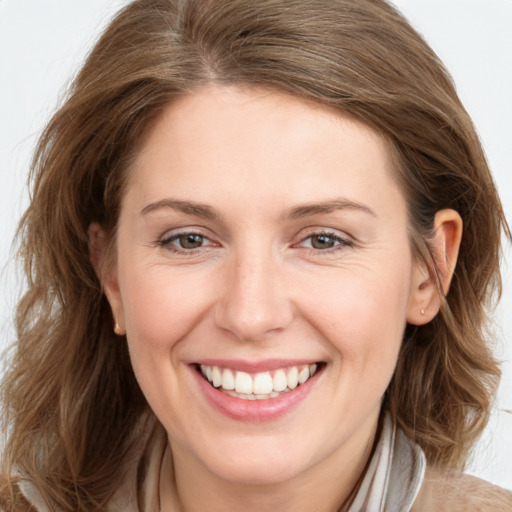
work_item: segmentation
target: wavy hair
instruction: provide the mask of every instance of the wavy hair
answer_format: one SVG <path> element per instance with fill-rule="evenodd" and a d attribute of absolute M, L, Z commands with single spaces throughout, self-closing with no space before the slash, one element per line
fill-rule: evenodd
<path fill-rule="evenodd" d="M 479 139 L 445 68 L 422 38 L 395 9 L 382 0 L 134 0 L 113 19 L 73 82 L 62 105 L 41 136 L 32 165 L 32 197 L 18 231 L 19 252 L 29 285 L 16 310 L 17 343 L 2 386 L 6 435 L 1 497 L 7 510 L 27 510 L 15 483 L 21 478 L 30 480 L 51 507 L 73 512 L 103 510 L 124 477 L 126 456 L 144 433 L 137 424 L 155 421 L 132 373 L 126 344 L 112 333 L 112 316 L 89 257 L 87 226 L 96 221 L 104 225 L 112 256 L 119 212 L 127 171 L 147 128 L 171 100 L 211 83 L 259 87 L 280 91 L 338 109 L 373 127 L 389 142 L 399 182 L 408 201 L 411 246 L 434 274 L 435 270 L 430 243 L 435 212 L 446 207 L 458 211 L 464 222 L 464 235 L 450 291 L 442 300 L 440 312 L 430 324 L 420 327 L 408 326 L 394 376 L 382 405 L 390 411 L 404 432 L 424 449 L 430 465 L 463 468 L 470 449 L 487 422 L 499 375 L 486 328 L 488 309 L 500 291 L 500 234 L 510 233 Z"/>

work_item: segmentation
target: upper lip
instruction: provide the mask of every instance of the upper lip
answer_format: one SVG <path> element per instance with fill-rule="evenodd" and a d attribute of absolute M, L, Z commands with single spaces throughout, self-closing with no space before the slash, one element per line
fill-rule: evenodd
<path fill-rule="evenodd" d="M 193 361 L 193 364 L 200 365 L 213 366 L 251 373 L 255 373 L 280 369 L 295 366 L 301 366 L 321 362 L 319 359 L 283 359 L 281 358 L 253 361 L 238 359 L 228 359 L 206 358 Z"/>

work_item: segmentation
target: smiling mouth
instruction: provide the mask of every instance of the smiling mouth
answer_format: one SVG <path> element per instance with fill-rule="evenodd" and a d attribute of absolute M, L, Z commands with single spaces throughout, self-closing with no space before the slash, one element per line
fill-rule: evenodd
<path fill-rule="evenodd" d="M 257 400 L 274 399 L 299 387 L 321 371 L 325 365 L 324 361 L 306 365 L 292 366 L 275 370 L 256 373 L 250 373 L 217 366 L 205 365 L 197 365 L 198 371 L 211 386 L 233 397 L 245 400 Z"/>

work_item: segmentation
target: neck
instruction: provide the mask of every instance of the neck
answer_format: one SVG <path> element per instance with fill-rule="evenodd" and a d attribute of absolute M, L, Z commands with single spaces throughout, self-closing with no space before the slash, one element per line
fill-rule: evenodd
<path fill-rule="evenodd" d="M 281 512 L 308 512 L 315 510 L 334 512 L 347 510 L 362 479 L 371 456 L 376 436 L 377 421 L 367 429 L 362 429 L 356 433 L 349 443 L 308 469 L 284 481 L 268 483 L 259 483 L 228 481 L 211 472 L 205 465 L 175 444 L 172 450 L 168 447 L 162 466 L 160 482 L 160 492 L 161 512 L 208 510 L 212 512 L 259 512 L 263 510 L 275 510 Z"/>

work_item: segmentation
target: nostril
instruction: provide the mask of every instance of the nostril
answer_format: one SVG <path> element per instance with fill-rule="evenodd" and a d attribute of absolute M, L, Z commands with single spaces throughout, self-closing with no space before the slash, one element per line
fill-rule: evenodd
<path fill-rule="evenodd" d="M 236 307 L 217 315 L 216 322 L 220 328 L 231 333 L 235 337 L 241 341 L 248 342 L 255 342 L 260 341 L 274 334 L 281 332 L 288 326 L 291 321 L 292 317 L 291 313 L 284 311 L 277 306 L 272 309 L 256 311 L 256 307 L 248 313 L 241 311 L 241 306 Z"/>

